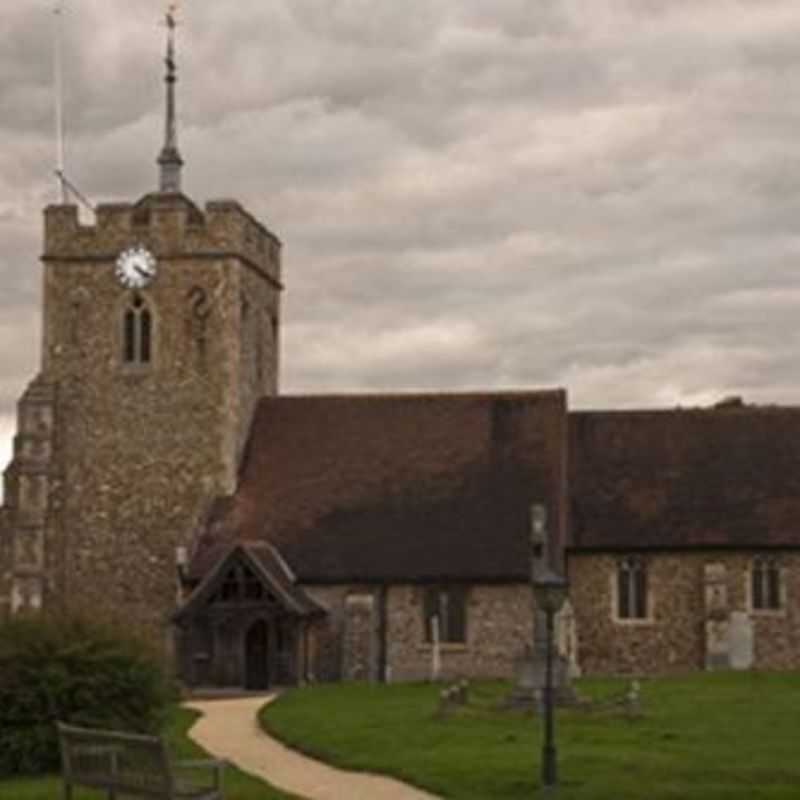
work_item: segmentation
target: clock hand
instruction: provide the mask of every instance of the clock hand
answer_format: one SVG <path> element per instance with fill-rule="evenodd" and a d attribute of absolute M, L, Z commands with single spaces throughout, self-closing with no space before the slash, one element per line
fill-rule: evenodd
<path fill-rule="evenodd" d="M 148 269 L 138 264 L 134 265 L 135 271 L 139 273 L 143 277 L 150 277 L 151 273 Z"/>

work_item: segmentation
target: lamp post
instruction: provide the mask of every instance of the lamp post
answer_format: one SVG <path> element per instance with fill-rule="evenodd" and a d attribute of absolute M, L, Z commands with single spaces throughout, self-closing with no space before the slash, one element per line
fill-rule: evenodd
<path fill-rule="evenodd" d="M 568 590 L 568 581 L 563 577 L 555 574 L 547 567 L 533 581 L 533 590 L 537 606 L 546 615 L 546 662 L 544 704 L 544 740 L 542 750 L 541 773 L 542 785 L 546 790 L 556 786 L 557 782 L 556 749 L 554 739 L 553 664 L 553 622 L 555 614 L 560 610 L 566 598 Z"/>

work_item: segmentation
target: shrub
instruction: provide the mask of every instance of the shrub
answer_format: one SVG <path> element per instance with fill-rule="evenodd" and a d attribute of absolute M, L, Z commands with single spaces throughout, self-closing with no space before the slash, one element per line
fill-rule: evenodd
<path fill-rule="evenodd" d="M 147 732 L 159 731 L 175 692 L 154 651 L 139 641 L 126 637 L 115 630 L 77 618 L 41 618 L 17 619 L 0 625 L 0 776 L 38 773 L 58 768 L 59 754 L 55 724 L 58 720 L 84 726 Z"/>

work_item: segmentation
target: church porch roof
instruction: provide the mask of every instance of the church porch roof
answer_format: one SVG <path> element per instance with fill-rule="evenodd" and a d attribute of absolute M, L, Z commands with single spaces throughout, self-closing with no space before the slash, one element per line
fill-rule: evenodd
<path fill-rule="evenodd" d="M 223 552 L 219 548 L 215 554 L 215 561 L 195 586 L 189 596 L 173 615 L 172 620 L 178 624 L 202 611 L 219 590 L 228 573 L 237 562 L 245 564 L 258 577 L 265 589 L 274 596 L 284 612 L 300 617 L 310 616 L 325 613 L 324 609 L 295 583 L 293 575 L 276 549 L 267 542 L 248 542 L 244 541 L 226 545 Z"/>

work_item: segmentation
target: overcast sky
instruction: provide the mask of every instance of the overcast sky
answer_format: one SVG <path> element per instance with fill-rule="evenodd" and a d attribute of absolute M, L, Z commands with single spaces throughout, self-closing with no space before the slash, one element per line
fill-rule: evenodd
<path fill-rule="evenodd" d="M 796 403 L 800 389 L 800 4 L 789 0 L 184 0 L 179 33 L 179 100 L 185 191 L 200 203 L 217 196 L 236 197 L 285 242 L 282 390 L 288 393 L 367 390 L 567 387 L 572 408 L 708 404 L 732 393 L 760 403 Z M 38 369 L 40 337 L 41 209 L 53 200 L 52 3 L 42 0 L 4 3 L 0 43 L 0 462 L 6 463 L 16 400 Z M 157 154 L 162 137 L 164 2 L 160 0 L 68 0 L 64 24 L 65 100 L 68 175 L 93 201 L 134 200 L 155 187 Z"/>

